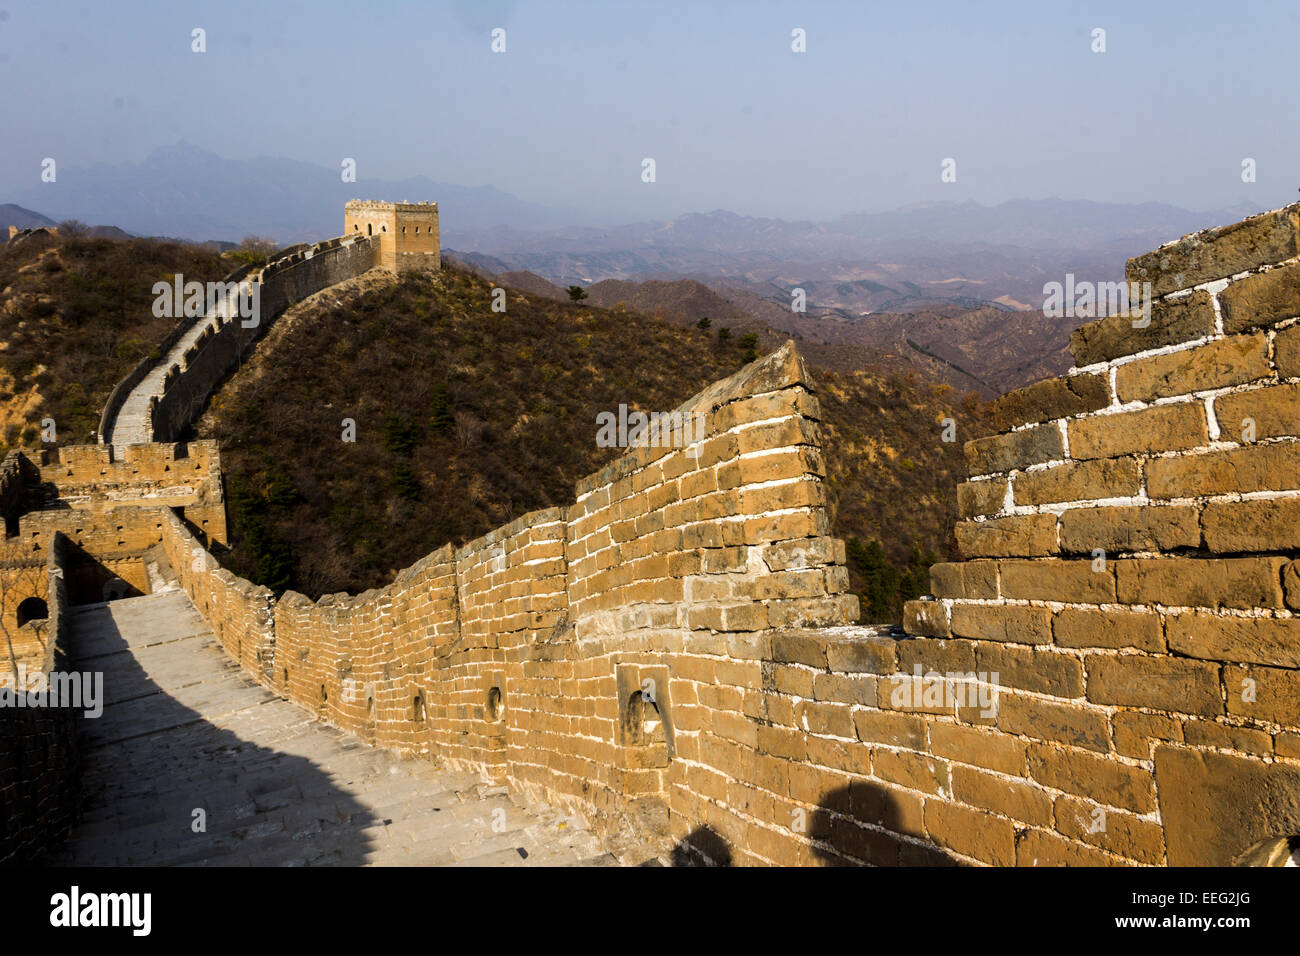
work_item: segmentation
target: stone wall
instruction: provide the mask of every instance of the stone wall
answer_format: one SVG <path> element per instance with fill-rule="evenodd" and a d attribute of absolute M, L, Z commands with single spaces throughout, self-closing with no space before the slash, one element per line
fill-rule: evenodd
<path fill-rule="evenodd" d="M 958 802 L 987 804 L 976 858 L 998 861 L 1015 858 L 1188 863 L 1228 863 L 1259 844 L 1300 833 L 1300 577 L 1293 561 L 1300 546 L 1300 325 L 1300 205 L 1188 237 L 1128 263 L 1129 282 L 1150 282 L 1155 298 L 1148 326 L 1140 315 L 1106 318 L 1078 329 L 1071 342 L 1077 365 L 1069 375 L 1011 393 L 997 402 L 1004 433 L 966 445 L 972 479 L 959 488 L 958 540 L 967 561 L 932 569 L 935 600 L 907 608 L 914 658 L 927 668 L 997 670 L 1006 689 L 998 715 L 964 757 L 936 747 L 934 719 L 912 749 L 932 760 Z M 989 797 L 992 773 L 1001 783 L 996 805 Z"/>
<path fill-rule="evenodd" d="M 213 316 L 213 323 L 185 353 L 181 362 L 171 366 L 164 379 L 163 394 L 151 401 L 149 414 L 154 442 L 178 441 L 218 385 L 239 366 L 275 319 L 290 306 L 327 287 L 357 276 L 376 266 L 377 240 L 354 237 L 341 237 L 311 246 L 293 249 L 246 278 L 260 287 L 258 324 L 247 328 L 240 317 Z"/>
<path fill-rule="evenodd" d="M 530 514 L 459 549 L 439 549 L 377 591 L 312 600 L 290 593 L 280 599 L 221 570 L 173 514 L 162 512 L 162 543 L 184 586 L 234 657 L 264 684 L 377 744 L 466 765 L 612 827 L 633 821 L 669 833 L 684 855 L 728 863 L 1212 864 L 1276 859 L 1300 827 L 1300 565 L 1300 456 L 1300 206 L 1195 235 L 1129 262 L 1129 279 L 1153 286 L 1152 320 L 1118 315 L 1089 324 L 1074 335 L 1075 370 L 1002 397 L 995 406 L 1004 433 L 967 443 L 972 478 L 956 490 L 963 518 L 955 531 L 966 560 L 932 569 L 933 597 L 906 606 L 906 636 L 856 625 L 841 543 L 828 535 L 815 389 L 791 344 L 695 397 L 681 411 L 706 414 L 704 436 L 687 448 L 636 448 L 576 487 L 573 504 Z"/>
<path fill-rule="evenodd" d="M 227 542 L 226 518 L 219 453 L 215 442 L 204 440 L 181 444 L 165 443 L 127 446 L 119 460 L 110 445 L 66 446 L 42 451 L 38 479 L 53 496 L 43 503 L 48 507 L 98 512 L 131 505 L 180 508 L 186 520 L 209 542 Z"/>
<path fill-rule="evenodd" d="M 80 797 L 80 778 L 77 733 L 80 711 L 70 707 L 32 707 L 30 696 L 23 694 L 29 706 L 16 706 L 16 699 L 6 696 L 0 709 L 0 866 L 34 862 L 67 837 L 76 821 Z M 49 635 L 48 649 L 40 668 L 47 674 L 66 671 L 70 632 L 67 587 L 61 574 L 66 542 L 57 536 L 48 553 Z"/>
<path fill-rule="evenodd" d="M 97 439 L 101 444 L 111 432 L 113 424 L 127 397 L 133 389 L 143 381 L 159 361 L 150 355 L 143 357 L 128 375 L 115 386 L 101 412 Z M 158 345 L 154 351 L 158 356 L 165 356 L 196 324 L 206 320 L 206 316 L 181 318 Z M 230 271 L 221 281 L 228 284 L 241 282 L 254 267 L 247 264 Z"/>
<path fill-rule="evenodd" d="M 666 798 L 675 748 L 672 702 L 680 690 L 687 713 L 697 697 L 673 662 L 727 654 L 732 646 L 751 654 L 769 626 L 841 625 L 857 618 L 857 599 L 848 593 L 842 546 L 829 537 L 816 435 L 818 408 L 806 370 L 791 344 L 687 402 L 678 412 L 704 415 L 705 429 L 689 447 L 640 447 L 579 484 L 574 505 L 530 514 L 455 551 L 444 547 L 406 570 L 390 586 L 354 597 L 334 594 L 315 602 L 289 592 L 279 600 L 220 569 L 174 517 L 164 523 L 164 547 L 184 586 L 231 654 L 262 682 L 375 743 L 411 753 L 431 753 L 560 802 L 597 820 L 621 813 L 640 796 Z M 730 676 L 761 684 L 758 660 L 750 657 Z"/>

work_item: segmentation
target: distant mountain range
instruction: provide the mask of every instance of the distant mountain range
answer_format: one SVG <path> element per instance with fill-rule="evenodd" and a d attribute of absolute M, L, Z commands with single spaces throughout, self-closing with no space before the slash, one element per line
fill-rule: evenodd
<path fill-rule="evenodd" d="M 283 244 L 331 237 L 340 231 L 343 203 L 352 198 L 438 201 L 444 245 L 479 254 L 553 257 L 552 270 L 575 257 L 600 255 L 605 275 L 573 276 L 587 282 L 665 269 L 722 273 L 738 260 L 753 262 L 766 258 L 784 262 L 838 258 L 875 258 L 886 248 L 962 245 L 1068 250 L 1157 243 L 1217 223 L 1235 221 L 1260 209 L 1246 205 L 1199 213 L 1155 202 L 1131 205 L 1058 199 L 1016 200 L 989 207 L 973 202 L 925 202 L 882 213 L 849 212 L 835 220 L 819 222 L 750 217 L 722 210 L 611 227 L 584 226 L 582 214 L 528 202 L 491 186 L 466 187 L 419 176 L 401 180 L 370 180 L 363 165 L 354 184 L 341 182 L 340 168 L 281 158 L 228 159 L 185 142 L 154 150 L 142 162 L 59 168 L 57 183 L 31 183 L 8 191 L 11 202 L 54 218 L 114 224 L 132 234 L 237 241 L 249 233 L 274 238 Z"/>
<path fill-rule="evenodd" d="M 797 336 L 810 346 L 869 348 L 925 368 L 945 381 L 991 393 L 1064 369 L 1069 331 L 1084 320 L 1047 320 L 1041 313 L 1044 284 L 1073 275 L 1091 281 L 1120 280 L 1126 259 L 1207 226 L 1234 222 L 1260 210 L 1247 204 L 1199 213 L 1160 203 L 1120 204 L 1064 199 L 1016 200 L 989 207 L 973 202 L 929 202 L 880 213 L 849 212 L 830 221 L 796 221 L 746 216 L 723 210 L 615 226 L 582 225 L 580 215 L 528 202 L 492 187 L 466 187 L 419 177 L 397 181 L 370 180 L 342 183 L 338 169 L 287 159 L 230 160 L 185 143 L 153 151 L 143 162 L 60 169 L 57 183 L 32 184 L 9 196 L 17 203 L 0 207 L 0 223 L 26 228 L 66 219 L 113 224 L 134 234 L 229 242 L 253 234 L 286 244 L 335 236 L 342 230 L 342 205 L 350 198 L 437 201 L 444 253 L 482 273 L 539 294 L 563 296 L 564 285 L 588 286 L 591 304 L 627 303 L 630 308 L 691 322 L 705 316 L 743 331 L 751 324 Z"/>
<path fill-rule="evenodd" d="M 172 236 L 195 241 L 218 239 L 237 241 L 250 234 L 273 238 L 283 245 L 332 237 L 342 232 L 343 204 L 351 198 L 437 201 L 443 221 L 459 229 L 485 229 L 505 223 L 528 229 L 544 230 L 563 226 L 581 217 L 528 202 L 491 187 L 469 187 L 437 182 L 424 176 L 395 181 L 368 179 L 361 165 L 356 183 L 341 182 L 340 168 L 278 158 L 231 160 L 184 142 L 152 151 L 142 162 L 59 168 L 55 183 L 36 183 L 10 191 L 10 198 L 21 205 L 42 209 L 52 217 L 115 223 L 132 234 Z"/>

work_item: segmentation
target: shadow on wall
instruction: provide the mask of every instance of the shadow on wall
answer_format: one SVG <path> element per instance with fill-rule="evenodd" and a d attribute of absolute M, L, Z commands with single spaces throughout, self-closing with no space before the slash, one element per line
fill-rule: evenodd
<path fill-rule="evenodd" d="M 890 788 L 870 781 L 854 781 L 823 796 L 817 809 L 807 817 L 797 816 L 791 821 L 793 830 L 805 829 L 812 841 L 815 857 L 827 866 L 959 866 L 961 861 L 926 838 L 921 827 L 919 804 L 910 810 Z M 708 825 L 695 828 L 672 851 L 672 865 L 677 866 L 732 866 L 733 853 L 725 838 Z M 922 842 L 910 842 L 904 835 Z"/>
<path fill-rule="evenodd" d="M 673 867 L 684 867 L 705 866 L 728 867 L 732 866 L 732 853 L 725 839 L 709 826 L 705 825 L 696 828 L 674 847 L 671 857 Z"/>
<path fill-rule="evenodd" d="M 69 541 L 65 561 L 65 578 L 68 582 L 70 603 L 75 606 L 142 596 L 144 592 L 118 575 L 120 571 L 105 564 L 81 547 Z M 143 561 L 130 562 L 143 568 Z"/>
<path fill-rule="evenodd" d="M 82 720 L 80 740 L 83 766 L 82 819 L 68 843 L 46 861 L 55 865 L 364 865 L 375 842 L 368 833 L 385 823 L 343 790 L 313 761 L 287 752 L 320 745 L 318 740 L 294 740 L 292 727 L 303 726 L 298 734 L 322 735 L 297 715 L 278 730 L 285 750 L 269 750 L 216 725 L 155 682 L 148 672 L 176 675 L 178 686 L 194 679 L 188 667 L 194 652 L 193 639 L 157 644 L 164 637 L 176 638 L 174 625 L 160 618 L 156 635 L 141 627 L 134 652 L 114 620 L 132 601 L 79 612 L 74 619 L 72 671 L 102 673 L 103 716 Z M 177 692 L 219 710 L 230 724 L 274 725 L 276 707 L 295 708 L 235 673 L 222 657 L 218 675 Z M 207 832 L 194 832 L 195 811 L 202 809 Z M 134 619 L 129 631 L 136 634 L 139 621 Z"/>

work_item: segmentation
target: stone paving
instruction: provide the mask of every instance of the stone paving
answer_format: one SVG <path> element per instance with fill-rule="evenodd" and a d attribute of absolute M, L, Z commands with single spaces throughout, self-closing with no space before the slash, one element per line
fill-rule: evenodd
<path fill-rule="evenodd" d="M 143 597 L 73 608 L 74 668 L 104 673 L 104 715 L 83 721 L 83 819 L 71 842 L 53 863 L 65 865 L 416 865 L 489 866 L 612 865 L 619 863 L 581 823 L 546 806 L 527 803 L 503 787 L 487 785 L 472 774 L 441 769 L 429 761 L 400 759 L 316 720 L 313 715 L 257 685 L 230 661 L 183 590 L 166 590 Z M 206 832 L 194 832 L 198 818 L 205 818 Z"/>

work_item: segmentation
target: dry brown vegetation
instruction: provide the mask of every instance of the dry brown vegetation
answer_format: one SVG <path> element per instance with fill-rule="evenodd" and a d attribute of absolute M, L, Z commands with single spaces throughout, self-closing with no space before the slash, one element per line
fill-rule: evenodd
<path fill-rule="evenodd" d="M 533 509 L 570 503 L 573 481 L 595 471 L 619 452 L 595 445 L 596 414 L 625 404 L 648 411 L 672 409 L 707 384 L 738 370 L 752 344 L 622 311 L 617 312 L 511 293 L 506 314 L 491 312 L 491 281 L 449 266 L 436 276 L 411 274 L 390 282 L 322 293 L 322 304 L 276 328 L 252 362 L 215 397 L 199 431 L 221 442 L 233 539 L 231 569 L 276 589 L 292 588 L 311 595 L 381 586 L 398 570 L 447 542 L 463 543 Z M 988 430 L 981 404 L 914 377 L 827 371 L 822 382 L 826 448 L 836 534 L 865 544 L 876 539 L 895 578 L 887 602 L 875 601 L 874 617 L 892 617 L 901 599 L 910 558 L 949 555 L 955 484 L 963 470 L 960 441 Z M 882 572 L 859 559 L 852 569 L 857 587 L 867 590 Z M 940 442 L 941 420 L 950 415 L 959 422 L 959 442 Z M 356 421 L 356 443 L 343 442 L 344 418 Z"/>
<path fill-rule="evenodd" d="M 33 447 L 41 442 L 40 421 L 53 418 L 59 445 L 92 441 L 101 409 L 115 385 L 164 338 L 178 320 L 153 316 L 154 282 L 171 279 L 176 273 L 201 282 L 222 278 L 233 267 L 217 253 L 179 242 L 34 235 L 0 248 L 0 452 L 19 445 Z"/>

